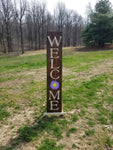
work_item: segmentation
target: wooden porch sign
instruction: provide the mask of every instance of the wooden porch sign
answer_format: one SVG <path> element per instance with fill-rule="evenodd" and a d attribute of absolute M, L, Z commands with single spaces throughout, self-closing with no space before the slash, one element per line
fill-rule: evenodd
<path fill-rule="evenodd" d="M 48 32 L 47 35 L 47 113 L 45 114 L 52 114 L 57 113 L 55 114 L 62 113 L 62 33 L 60 32 Z"/>

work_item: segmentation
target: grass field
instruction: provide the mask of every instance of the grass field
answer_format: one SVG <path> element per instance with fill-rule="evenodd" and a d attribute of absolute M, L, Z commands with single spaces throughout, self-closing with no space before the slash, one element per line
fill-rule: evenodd
<path fill-rule="evenodd" d="M 63 107 L 63 111 L 68 113 L 64 116 L 58 116 L 44 117 L 44 112 L 46 112 L 46 54 L 40 54 L 30 55 L 26 55 L 15 57 L 0 57 L 0 150 L 74 150 L 72 149 L 81 150 L 113 150 L 113 50 L 108 50 L 92 52 L 83 52 L 75 51 L 74 48 L 68 48 L 63 51 L 63 91 L 62 95 Z"/>

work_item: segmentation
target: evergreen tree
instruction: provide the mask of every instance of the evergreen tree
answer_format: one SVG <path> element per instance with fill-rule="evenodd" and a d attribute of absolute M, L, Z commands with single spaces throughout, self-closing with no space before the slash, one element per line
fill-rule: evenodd
<path fill-rule="evenodd" d="M 110 4 L 109 0 L 100 0 L 96 3 L 95 7 L 95 11 L 93 11 L 90 15 L 90 21 L 87 25 L 83 32 L 82 33 L 83 40 L 86 45 L 97 45 L 103 47 L 104 47 L 105 43 L 112 43 L 113 37 L 113 17 L 111 3 Z"/>

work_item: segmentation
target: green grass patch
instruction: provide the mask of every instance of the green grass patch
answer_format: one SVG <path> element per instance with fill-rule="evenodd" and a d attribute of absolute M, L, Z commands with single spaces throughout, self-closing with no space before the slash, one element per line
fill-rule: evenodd
<path fill-rule="evenodd" d="M 69 129 L 68 130 L 66 134 L 67 137 L 69 137 L 71 133 L 74 133 L 78 130 L 74 127 Z"/>
<path fill-rule="evenodd" d="M 57 137 L 57 139 L 61 139 L 62 137 L 62 131 L 61 127 L 55 124 L 52 124 L 54 125 L 50 127 L 51 131 L 52 129 L 53 135 Z"/>
<path fill-rule="evenodd" d="M 79 116 L 83 117 L 85 115 L 85 111 L 86 110 L 82 109 L 79 114 Z"/>
<path fill-rule="evenodd" d="M 23 140 L 21 141 L 25 141 L 27 142 L 31 141 L 36 138 L 38 139 L 42 134 L 46 132 L 49 136 L 50 134 L 54 137 L 58 139 L 58 140 L 62 138 L 62 133 L 65 128 L 64 127 L 64 122 L 66 122 L 65 120 L 61 122 L 61 120 L 54 116 L 50 117 L 43 117 L 42 115 L 37 118 L 39 119 L 36 119 L 36 123 L 35 124 L 37 125 L 33 126 L 26 126 L 19 128 L 18 133 L 19 131 L 19 139 Z"/>
<path fill-rule="evenodd" d="M 96 123 L 92 120 L 90 120 L 86 123 L 91 127 L 93 127 Z"/>
<path fill-rule="evenodd" d="M 77 115 L 72 115 L 72 122 L 75 122 L 79 119 Z"/>
<path fill-rule="evenodd" d="M 76 144 L 72 144 L 72 149 L 73 149 L 77 148 Z"/>
<path fill-rule="evenodd" d="M 1 73 L 13 71 L 20 72 L 21 70 L 25 70 L 25 69 L 27 70 L 40 68 L 45 66 L 46 64 L 46 55 L 44 54 L 40 54 L 42 55 L 28 56 L 24 56 L 20 57 L 22 56 L 14 57 L 4 57 L 0 59 L 0 71 Z"/>
<path fill-rule="evenodd" d="M 6 110 L 6 106 L 8 106 L 4 103 L 0 105 L 0 121 L 1 121 L 6 118 L 10 116 L 10 113 Z"/>
<path fill-rule="evenodd" d="M 11 148 L 6 148 L 6 150 L 14 150 Z"/>
<path fill-rule="evenodd" d="M 19 79 L 17 80 L 21 79 L 32 78 L 32 75 L 28 75 L 24 76 L 20 75 L 22 76 L 16 76 L 4 77 L 0 77 L 0 83 L 7 81 L 13 80 L 12 81 L 16 79 Z"/>
<path fill-rule="evenodd" d="M 85 136 L 93 136 L 95 134 L 95 130 L 89 130 L 85 131 Z"/>
<path fill-rule="evenodd" d="M 108 96 L 105 97 L 104 100 L 105 101 L 110 105 L 113 105 L 113 97 L 108 95 Z"/>
<path fill-rule="evenodd" d="M 107 136 L 105 141 L 105 145 L 111 147 L 113 144 L 113 140 L 111 140 L 111 138 Z"/>
<path fill-rule="evenodd" d="M 109 115 L 110 119 L 110 123 L 113 124 L 113 113 L 112 111 Z"/>
<path fill-rule="evenodd" d="M 108 125 L 108 119 L 102 116 L 101 116 L 97 118 L 99 119 L 98 120 L 103 124 Z"/>
<path fill-rule="evenodd" d="M 88 70 L 92 65 L 96 65 L 95 66 L 99 63 L 108 58 L 111 59 L 113 58 L 113 51 L 109 51 L 105 52 L 107 51 L 99 52 L 100 51 L 96 52 L 92 52 L 86 53 L 83 52 L 79 53 L 79 52 L 72 55 L 66 56 L 64 56 L 63 63 L 64 66 L 70 68 L 71 68 L 75 71 L 78 72 Z"/>
<path fill-rule="evenodd" d="M 19 136 L 19 140 L 20 139 L 23 141 L 29 142 L 29 141 L 33 140 L 33 138 L 37 136 L 37 132 L 33 129 L 35 128 L 25 126 L 25 127 L 18 128 L 20 129 L 18 130 L 20 134 Z"/>
<path fill-rule="evenodd" d="M 63 148 L 63 146 L 62 145 L 58 146 L 56 146 L 56 141 L 55 141 L 51 139 L 45 139 L 42 143 L 42 145 L 36 150 L 62 150 Z"/>
<path fill-rule="evenodd" d="M 0 120 L 4 120 L 3 119 L 10 116 L 10 113 L 6 110 L 0 110 Z"/>

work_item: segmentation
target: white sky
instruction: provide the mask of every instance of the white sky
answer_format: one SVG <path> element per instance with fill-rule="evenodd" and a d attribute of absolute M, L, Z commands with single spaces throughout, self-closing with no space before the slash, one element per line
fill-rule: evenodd
<path fill-rule="evenodd" d="M 98 0 L 38 0 L 41 2 L 46 2 L 47 4 L 48 11 L 52 13 L 50 14 L 53 14 L 53 10 L 54 10 L 58 2 L 62 2 L 66 4 L 65 5 L 67 9 L 71 9 L 76 11 L 81 15 L 84 17 L 87 15 L 85 15 L 86 9 L 87 4 L 88 6 L 88 2 L 89 4 L 90 2 L 93 9 L 95 5 Z M 110 0 L 110 1 L 112 4 L 113 6 L 113 0 Z M 32 0 L 27 0 L 30 1 Z"/>
<path fill-rule="evenodd" d="M 86 6 L 86 4 L 87 6 L 90 1 L 92 6 L 93 6 L 93 8 L 96 2 L 96 0 L 46 0 L 47 2 L 47 7 L 50 12 L 53 13 L 53 11 L 58 2 L 64 2 L 66 6 L 67 9 L 71 9 L 76 11 L 83 16 L 85 16 Z"/>

